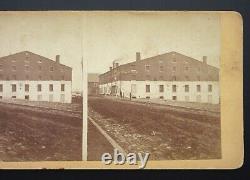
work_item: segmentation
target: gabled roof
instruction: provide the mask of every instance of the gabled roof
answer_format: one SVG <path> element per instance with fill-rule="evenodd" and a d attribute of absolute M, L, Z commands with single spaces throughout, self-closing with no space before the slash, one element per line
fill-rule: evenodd
<path fill-rule="evenodd" d="M 51 63 L 55 63 L 57 62 L 53 60 L 48 58 L 32 52 L 28 51 L 23 51 L 19 52 L 12 54 L 6 56 L 0 57 L 0 61 L 8 58 L 14 57 L 16 56 L 25 54 L 25 56 L 27 52 L 29 55 L 36 56 L 43 60 L 50 61 Z M 68 68 L 73 69 L 70 67 L 60 63 L 60 65 L 65 67 Z"/>

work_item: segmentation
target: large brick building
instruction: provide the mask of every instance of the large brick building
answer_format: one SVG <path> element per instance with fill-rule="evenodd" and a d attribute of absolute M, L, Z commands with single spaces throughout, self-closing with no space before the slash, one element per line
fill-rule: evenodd
<path fill-rule="evenodd" d="M 62 102 L 71 103 L 72 69 L 73 68 L 60 64 L 60 57 L 61 56 L 57 55 L 55 61 L 41 56 L 28 51 L 21 52 L 3 57 L 0 58 L 0 99 L 7 98 L 13 98 L 30 100 L 35 101 L 41 101 Z"/>
<path fill-rule="evenodd" d="M 141 60 L 140 53 L 136 52 L 136 61 L 121 65 L 115 62 L 108 72 L 100 75 L 100 94 L 121 96 L 136 98 L 157 98 L 171 100 L 197 102 L 212 103 L 216 104 L 219 103 L 219 69 L 207 64 L 207 57 L 204 55 L 202 61 L 200 61 L 176 52 L 171 52 L 144 59 Z"/>
<path fill-rule="evenodd" d="M 93 73 L 89 73 L 88 76 L 88 95 L 98 95 L 99 93 L 99 86 L 98 88 L 99 84 L 99 74 Z"/>

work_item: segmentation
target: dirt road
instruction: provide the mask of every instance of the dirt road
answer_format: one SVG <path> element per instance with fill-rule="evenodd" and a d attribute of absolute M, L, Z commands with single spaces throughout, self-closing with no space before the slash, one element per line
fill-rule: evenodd
<path fill-rule="evenodd" d="M 89 97 L 89 116 L 93 117 L 100 126 L 128 152 L 150 152 L 150 160 L 177 159 L 214 159 L 221 158 L 220 122 L 220 115 L 221 114 L 207 111 L 199 111 L 188 109 L 168 107 L 153 105 L 148 105 L 104 98 L 102 97 Z"/>
<path fill-rule="evenodd" d="M 4 103 L 0 103 L 0 160 L 5 161 L 36 161 L 81 160 L 81 152 L 82 142 L 81 138 L 82 132 L 82 121 L 81 114 L 76 114 L 72 111 L 65 111 L 65 109 L 70 109 L 81 111 L 82 105 L 68 104 L 62 105 L 64 109 L 52 110 L 49 108 L 32 107 L 19 105 L 13 105 Z"/>

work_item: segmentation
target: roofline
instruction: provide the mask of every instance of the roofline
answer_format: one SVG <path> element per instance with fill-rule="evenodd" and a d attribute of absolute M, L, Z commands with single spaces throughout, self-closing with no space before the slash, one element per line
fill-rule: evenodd
<path fill-rule="evenodd" d="M 187 56 L 183 54 L 173 51 L 172 51 L 170 52 L 169 52 L 161 54 L 154 56 L 153 56 L 139 60 L 139 61 L 143 61 L 153 58 L 159 57 L 167 54 L 176 53 L 178 54 L 186 57 L 199 62 L 199 63 L 203 63 L 202 61 L 195 59 L 189 56 Z M 138 61 L 134 61 L 124 64 L 119 65 L 117 68 L 130 64 L 132 64 Z M 211 65 L 207 64 L 207 66 L 214 68 L 218 70 L 220 69 L 216 67 Z M 106 74 L 106 73 L 110 72 L 110 70 L 106 72 L 99 75 L 99 76 L 102 75 Z"/>
<path fill-rule="evenodd" d="M 5 56 L 0 57 L 0 60 L 4 58 L 5 58 L 16 55 L 22 53 L 26 52 L 31 53 L 42 58 L 46 59 L 50 61 L 57 62 L 53 60 L 38 54 L 34 53 L 30 51 L 21 51 L 19 52 Z M 72 67 L 59 63 L 61 65 L 71 69 L 72 71 Z"/>

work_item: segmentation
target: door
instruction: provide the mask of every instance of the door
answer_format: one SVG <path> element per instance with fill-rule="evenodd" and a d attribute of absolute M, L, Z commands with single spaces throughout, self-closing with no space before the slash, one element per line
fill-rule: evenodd
<path fill-rule="evenodd" d="M 131 95 L 134 96 L 136 95 L 136 84 L 131 84 Z"/>

